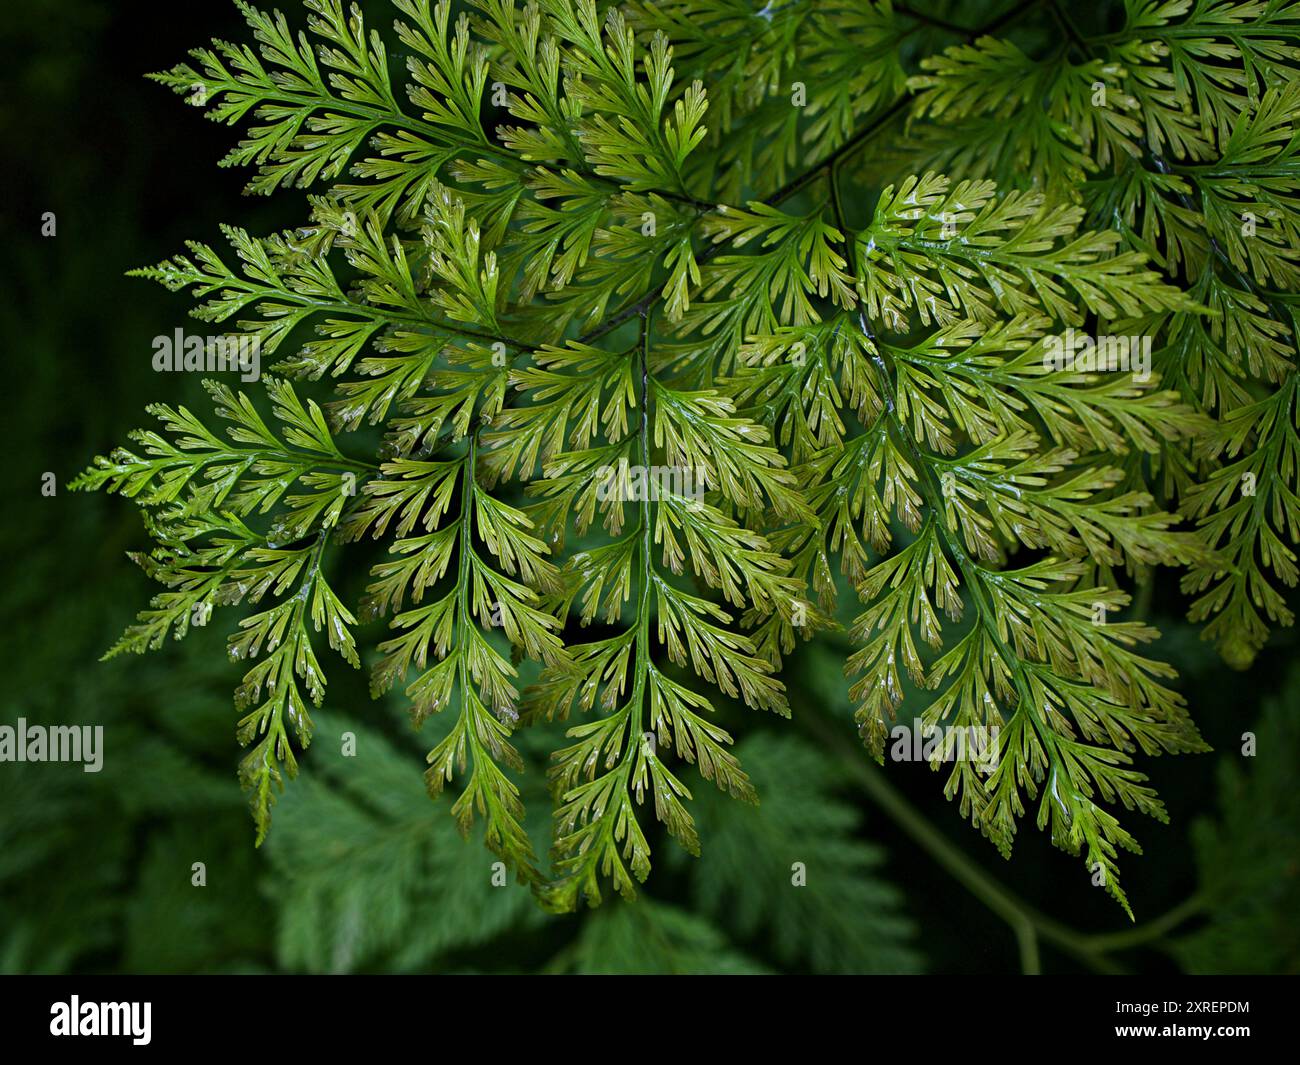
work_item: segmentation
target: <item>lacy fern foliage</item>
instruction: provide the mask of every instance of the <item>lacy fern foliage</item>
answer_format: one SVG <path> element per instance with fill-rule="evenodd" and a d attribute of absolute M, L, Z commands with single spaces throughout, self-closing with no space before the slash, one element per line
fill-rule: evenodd
<path fill-rule="evenodd" d="M 1300 6 L 1275 0 L 1127 0 L 1075 27 L 1055 3 L 1020 3 L 992 17 L 977 4 L 935 4 L 933 14 L 880 2 L 705 0 L 610 4 L 586 0 L 397 0 L 393 33 L 382 34 L 339 0 L 306 0 L 306 30 L 240 2 L 252 43 L 217 42 L 156 79 L 243 136 L 222 164 L 251 168 L 250 193 L 310 189 L 301 226 L 261 238 L 227 227 L 229 253 L 201 244 L 141 274 L 202 299 L 195 315 L 277 356 L 264 399 L 209 385 L 221 432 L 185 408 L 152 407 L 162 429 L 142 431 L 79 479 L 137 500 L 156 548 L 136 560 L 164 588 L 114 650 L 150 650 L 222 608 L 249 606 L 229 641 L 231 658 L 252 664 L 238 690 L 242 773 L 261 841 L 325 696 L 324 645 L 355 668 L 365 653 L 375 695 L 400 686 L 417 725 L 438 714 L 453 720 L 429 755 L 426 781 L 550 907 L 567 910 L 647 878 L 656 821 L 690 854 L 700 850 L 691 789 L 708 786 L 750 803 L 760 798 L 728 731 L 742 708 L 798 719 L 779 677 L 801 640 L 844 629 L 855 646 L 845 663 L 866 752 L 883 761 L 895 719 L 998 731 L 996 765 L 934 759 L 963 814 L 1006 855 L 1026 814 L 1125 906 L 1117 853 L 1138 850 L 1126 814 L 1167 815 L 1134 757 L 1205 750 L 1169 669 L 1147 651 L 1157 632 L 1123 610 L 1156 567 L 1182 567 L 1194 617 L 1234 660 L 1245 661 L 1289 611 L 1280 586 L 1294 585 L 1298 477 L 1293 333 L 1297 303 L 1296 78 Z M 551 862 L 536 855 L 523 810 L 517 730 L 565 730 L 551 758 Z M 1156 338 L 1149 374 L 1052 361 L 1073 333 Z M 357 604 L 336 593 L 370 543 L 386 549 Z M 361 653 L 356 632 L 382 617 L 390 630 Z"/>

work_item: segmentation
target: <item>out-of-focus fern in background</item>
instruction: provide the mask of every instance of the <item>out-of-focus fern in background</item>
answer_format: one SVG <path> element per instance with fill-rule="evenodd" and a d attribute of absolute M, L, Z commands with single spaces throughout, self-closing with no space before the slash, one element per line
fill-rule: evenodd
<path fill-rule="evenodd" d="M 784 677 L 795 722 L 753 726 L 735 749 L 763 799 L 757 808 L 699 788 L 693 810 L 707 844 L 700 859 L 666 859 L 635 905 L 610 898 L 599 910 L 548 916 L 514 885 L 494 886 L 493 854 L 462 843 L 443 805 L 430 804 L 421 776 L 423 754 L 449 724 L 433 718 L 417 738 L 398 696 L 371 701 L 361 678 L 336 670 L 307 773 L 280 799 L 267 845 L 255 851 L 230 761 L 229 671 L 221 632 L 197 630 L 156 655 L 99 665 L 94 661 L 132 616 L 143 582 L 120 556 L 139 543 L 138 516 L 108 498 L 68 496 L 62 487 L 89 455 L 137 424 L 141 397 L 158 397 L 149 339 L 184 323 L 185 301 L 123 277 L 124 270 L 166 255 L 200 225 L 236 218 L 258 233 L 297 223 L 296 205 L 240 198 L 242 176 L 211 167 L 228 146 L 228 131 L 177 119 L 174 101 L 138 76 L 212 34 L 240 40 L 241 22 L 230 5 L 141 4 L 128 18 L 106 1 L 28 3 L 7 17 L 7 89 L 0 98 L 0 137 L 13 153 L 1 222 L 8 296 L 0 308 L 8 355 L 3 611 L 6 649 L 0 720 L 106 726 L 104 771 L 88 775 L 75 765 L 0 765 L 0 971 L 910 972 L 1015 970 L 1028 958 L 999 909 L 1012 894 L 1048 969 L 1300 972 L 1300 806 L 1293 780 L 1300 757 L 1300 673 L 1287 673 L 1297 645 L 1294 628 L 1274 631 L 1244 687 L 1185 620 L 1175 573 L 1162 574 L 1152 594 L 1150 620 L 1164 632 L 1155 652 L 1178 667 L 1191 714 L 1217 753 L 1161 760 L 1149 770 L 1171 810 L 1171 824 L 1146 830 L 1144 873 L 1125 882 L 1139 925 L 1120 931 L 1121 915 L 1077 876 L 1065 885 L 1046 840 L 1027 832 L 1010 866 L 970 832 L 925 765 L 893 765 L 886 783 L 856 742 L 839 638 L 823 636 L 790 657 Z M 546 744 L 520 734 L 530 836 L 547 839 Z M 168 403 L 203 406 L 197 382 L 182 374 L 166 381 Z M 39 237 L 41 211 L 57 213 L 58 237 Z M 59 476 L 59 494 L 42 497 L 39 481 L 47 470 Z M 1256 731 L 1256 757 L 1239 756 L 1244 731 Z M 206 864 L 207 887 L 191 886 L 191 863 Z M 355 758 L 339 753 L 346 732 L 355 736 Z M 796 862 L 806 870 L 807 886 L 792 885 Z"/>

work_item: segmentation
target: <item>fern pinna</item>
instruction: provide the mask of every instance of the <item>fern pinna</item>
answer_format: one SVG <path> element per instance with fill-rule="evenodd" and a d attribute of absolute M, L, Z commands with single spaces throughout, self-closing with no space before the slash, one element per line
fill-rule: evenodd
<path fill-rule="evenodd" d="M 306 32 L 240 1 L 254 44 L 216 43 L 156 79 L 245 136 L 223 162 L 253 167 L 249 192 L 311 188 L 301 227 L 262 238 L 228 227 L 229 255 L 202 244 L 141 274 L 204 298 L 196 314 L 280 356 L 265 386 L 272 423 L 245 394 L 209 385 L 224 436 L 186 408 L 153 407 L 162 424 L 88 469 L 78 483 L 135 497 L 156 547 L 137 560 L 165 588 L 114 650 L 153 649 L 215 608 L 249 604 L 229 651 L 252 665 L 238 691 L 242 772 L 261 840 L 325 691 L 320 642 L 357 667 L 356 625 L 390 619 L 371 666 L 374 693 L 402 686 L 417 724 L 438 713 L 454 722 L 429 756 L 428 787 L 457 792 L 451 810 L 554 909 L 599 902 L 606 884 L 629 897 L 650 871 L 649 812 L 691 853 L 699 850 L 683 764 L 725 793 L 757 799 L 717 714 L 734 705 L 791 716 L 779 673 L 800 640 L 845 627 L 855 647 L 846 662 L 865 748 L 881 761 L 900 707 L 923 723 L 998 731 L 994 761 L 953 760 L 945 791 L 1005 855 L 1026 812 L 1125 907 L 1116 854 L 1139 849 L 1120 812 L 1166 813 L 1132 756 L 1205 750 L 1167 667 L 1143 650 L 1158 633 L 1123 611 L 1158 566 L 1184 567 L 1192 614 L 1234 662 L 1247 662 L 1273 622 L 1291 622 L 1279 585 L 1295 584 L 1296 494 L 1294 113 L 1300 5 L 1274 0 L 1127 0 L 1072 19 L 1054 2 L 934 4 L 935 13 L 882 2 L 479 0 L 468 6 L 401 0 L 386 38 L 338 0 L 306 0 Z M 514 732 L 567 721 L 550 773 L 556 813 L 550 869 L 535 854 L 524 824 Z M 349 608 L 332 587 L 358 540 L 386 543 L 363 602 Z M 1131 370 L 1059 358 L 1074 336 L 1133 338 Z"/>

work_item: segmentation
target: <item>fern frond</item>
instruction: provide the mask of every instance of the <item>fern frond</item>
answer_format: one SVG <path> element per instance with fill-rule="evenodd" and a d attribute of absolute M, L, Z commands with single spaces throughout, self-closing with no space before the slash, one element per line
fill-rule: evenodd
<path fill-rule="evenodd" d="M 1021 4 L 968 31 L 909 7 L 833 2 L 478 0 L 463 14 L 444 0 L 396 0 L 395 46 L 339 0 L 307 0 L 306 30 L 240 2 L 254 44 L 215 43 L 156 79 L 245 133 L 224 163 L 252 167 L 251 192 L 310 187 L 304 225 L 263 239 L 229 226 L 230 263 L 205 243 L 140 273 L 202 300 L 195 316 L 280 357 L 275 371 L 333 399 L 305 400 L 280 376 L 266 380 L 275 430 L 246 396 L 210 386 L 228 441 L 184 408 L 155 407 L 165 432 L 139 434 L 76 482 L 136 498 L 158 548 L 138 560 L 165 588 L 118 648 L 142 650 L 187 631 L 208 606 L 254 603 L 231 647 L 255 662 L 243 685 L 245 778 L 262 837 L 276 788 L 312 735 L 307 706 L 324 696 L 311 630 L 355 666 L 354 620 L 391 619 L 371 680 L 376 694 L 402 683 L 416 723 L 443 728 L 429 755 L 428 790 L 457 789 L 451 812 L 464 832 L 481 818 L 486 844 L 554 909 L 598 902 L 609 887 L 630 898 L 649 873 L 657 826 L 698 853 L 689 771 L 742 800 L 757 794 L 733 749 L 731 716 L 743 707 L 791 714 L 780 673 L 798 643 L 856 611 L 849 662 L 863 741 L 877 759 L 906 700 L 928 724 L 1001 730 L 997 764 L 956 761 L 945 790 L 1005 854 L 1026 811 L 1123 904 L 1117 852 L 1138 849 L 1118 810 L 1165 816 L 1135 757 L 1204 749 L 1167 667 L 1145 653 L 1157 633 L 1126 610 L 1130 584 L 1177 565 L 1208 635 L 1243 664 L 1291 611 L 1297 525 L 1295 377 L 1297 5 L 1289 0 L 1126 0 L 1122 19 L 1077 26 L 1058 5 Z M 565 723 L 549 774 L 555 808 L 551 872 L 541 870 L 526 828 L 517 729 Z M 353 557 L 363 539 L 387 545 L 353 611 L 328 580 L 336 542 Z M 662 923 L 689 947 L 700 938 L 670 915 Z M 351 459 L 344 433 L 366 443 L 374 461 Z M 1082 336 L 1094 361 L 1070 362 Z"/>

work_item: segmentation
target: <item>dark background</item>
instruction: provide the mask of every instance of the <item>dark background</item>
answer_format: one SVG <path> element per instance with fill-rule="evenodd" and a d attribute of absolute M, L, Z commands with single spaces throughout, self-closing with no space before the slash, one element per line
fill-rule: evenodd
<path fill-rule="evenodd" d="M 522 890 L 469 892 L 447 878 L 466 865 L 485 871 L 489 858 L 475 841 L 462 845 L 448 833 L 447 800 L 428 802 L 419 777 L 426 740 L 412 738 L 398 699 L 371 703 L 361 678 L 334 671 L 327 723 L 355 728 L 387 753 L 367 770 L 395 782 L 383 805 L 353 806 L 323 750 L 304 758 L 304 775 L 278 808 L 270 842 L 258 851 L 235 777 L 233 684 L 220 626 L 147 657 L 97 661 L 153 591 L 123 554 L 146 545 L 135 507 L 114 497 L 68 493 L 63 486 L 87 464 L 149 421 L 142 408 L 153 400 L 205 408 L 197 379 L 152 372 L 150 339 L 186 324 L 190 300 L 124 274 L 181 250 L 186 238 L 217 242 L 220 221 L 261 233 L 301 222 L 302 196 L 292 191 L 270 200 L 240 195 L 247 175 L 215 166 L 236 136 L 144 78 L 210 38 L 249 39 L 232 3 L 41 1 L 11 6 L 4 15 L 0 141 L 5 147 L 0 233 L 4 275 L 0 322 L 4 346 L 3 696 L 0 719 L 105 725 L 106 769 L 94 776 L 75 766 L 0 766 L 0 971 L 216 971 L 450 969 L 489 971 L 590 968 L 593 916 L 541 917 Z M 1092 949 L 1108 965 L 1146 971 L 1300 971 L 1296 926 L 1297 818 L 1290 782 L 1297 755 L 1294 727 L 1262 727 L 1256 763 L 1239 757 L 1240 737 L 1274 703 L 1278 722 L 1296 721 L 1293 631 L 1280 632 L 1247 675 L 1231 672 L 1181 619 L 1176 574 L 1159 574 L 1149 618 L 1167 633 L 1156 652 L 1179 665 L 1180 685 L 1216 754 L 1140 761 L 1170 808 L 1170 825 L 1126 819 L 1147 852 L 1124 861 L 1125 884 L 1140 927 L 1200 892 L 1206 905 L 1170 936 L 1139 932 L 1134 948 Z M 824 715 L 845 738 L 835 792 L 863 816 L 857 832 L 885 857 L 876 875 L 895 886 L 921 968 L 942 972 L 1018 972 L 1016 937 L 977 895 L 947 873 L 907 829 L 872 801 L 848 763 L 860 757 L 838 704 L 848 705 L 834 647 L 801 653 L 793 668 L 793 711 Z M 1132 928 L 1076 861 L 1054 850 L 1027 814 L 1013 860 L 1005 863 L 961 818 L 927 767 L 890 764 L 884 775 L 936 835 L 1031 906 L 1085 936 Z M 700 906 L 684 864 L 661 859 L 644 894 L 696 919 L 697 969 L 734 954 L 771 969 L 815 970 L 817 962 L 782 954 L 766 931 L 738 931 Z M 433 840 L 437 856 L 426 870 L 386 869 L 371 843 L 378 826 Z M 662 955 L 625 935 L 617 968 L 660 970 Z M 1095 969 L 1043 939 L 1046 971 Z M 190 887 L 191 862 L 206 862 L 208 887 Z M 57 237 L 40 236 L 42 212 L 57 215 Z M 40 492 L 43 473 L 54 472 L 60 489 L 49 499 Z M 872 915 L 840 911 L 825 920 L 852 922 Z M 1193 837 L 1197 824 L 1206 867 L 1200 874 Z"/>

